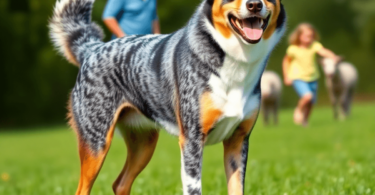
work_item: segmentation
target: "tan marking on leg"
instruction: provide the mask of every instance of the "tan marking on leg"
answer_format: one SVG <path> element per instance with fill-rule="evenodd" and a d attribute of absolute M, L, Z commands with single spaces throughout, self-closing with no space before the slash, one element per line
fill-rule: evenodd
<path fill-rule="evenodd" d="M 179 101 L 180 99 L 178 87 L 179 86 L 175 85 L 174 97 L 175 105 L 175 113 L 178 125 L 180 131 L 179 140 L 179 145 L 181 148 L 183 147 L 185 142 L 184 129 L 181 117 L 180 108 L 180 103 Z"/>
<path fill-rule="evenodd" d="M 242 176 L 240 170 L 241 169 L 238 169 L 234 172 L 229 172 L 228 168 L 226 166 L 226 174 L 230 173 L 229 174 L 231 175 L 227 180 L 228 195 L 242 195 L 243 193 L 243 187 L 241 181 L 240 183 L 240 179 Z"/>
<path fill-rule="evenodd" d="M 268 26 L 263 36 L 265 40 L 269 39 L 272 35 L 276 29 L 278 16 L 279 16 L 281 8 L 280 7 L 280 0 L 276 0 L 276 6 L 272 3 L 266 0 L 264 1 L 268 10 L 271 10 L 272 15 Z"/>
<path fill-rule="evenodd" d="M 257 111 L 253 116 L 248 119 L 243 121 L 239 126 L 231 137 L 227 140 L 223 141 L 224 149 L 224 157 L 225 169 L 227 178 L 228 192 L 229 195 L 243 195 L 243 187 L 242 180 L 243 180 L 241 171 L 242 161 L 242 150 L 243 142 L 245 138 L 250 132 L 254 125 L 258 115 Z M 235 164 L 236 170 L 233 170 L 233 164 Z"/>
<path fill-rule="evenodd" d="M 224 158 L 225 170 L 227 178 L 227 185 L 228 195 L 241 195 L 243 187 L 241 181 L 242 179 L 241 170 L 239 166 L 241 166 L 241 158 L 242 140 L 234 140 L 235 141 L 234 143 L 224 142 Z M 237 169 L 235 170 L 234 171 L 231 165 L 232 161 L 237 164 Z"/>
<path fill-rule="evenodd" d="M 76 195 L 86 195 L 90 194 L 91 189 L 98 174 L 102 166 L 104 160 L 109 149 L 105 149 L 96 154 L 94 154 L 94 152 L 90 150 L 89 146 L 82 141 L 79 145 L 79 153 L 81 161 L 81 174 L 78 188 L 76 192 Z"/>
<path fill-rule="evenodd" d="M 127 103 L 122 104 L 116 111 L 114 116 L 113 123 L 110 127 L 107 133 L 106 139 L 106 143 L 103 149 L 96 153 L 90 149 L 90 146 L 79 136 L 77 127 L 75 119 L 72 110 L 72 103 L 70 103 L 70 111 L 68 115 L 70 118 L 70 124 L 76 131 L 78 136 L 79 146 L 79 152 L 81 163 L 81 174 L 79 184 L 75 195 L 86 195 L 90 194 L 91 189 L 98 174 L 101 168 L 111 144 L 115 127 L 115 125 L 122 110 L 127 107 L 133 107 L 131 104 Z"/>
<path fill-rule="evenodd" d="M 179 144 L 180 148 L 183 148 L 185 143 L 185 137 L 182 135 L 180 135 L 179 138 Z"/>
<path fill-rule="evenodd" d="M 250 133 L 258 117 L 258 111 L 256 111 L 250 118 L 245 120 L 239 125 L 238 129 L 238 133 L 243 136 L 245 137 L 246 136 Z"/>
<path fill-rule="evenodd" d="M 231 37 L 232 33 L 231 29 L 227 21 L 228 20 L 227 15 L 228 12 L 232 11 L 236 11 L 240 9 L 241 3 L 242 0 L 234 0 L 233 2 L 222 5 L 222 0 L 215 0 L 212 7 L 212 15 L 214 27 L 226 38 L 227 38 Z"/>
<path fill-rule="evenodd" d="M 141 171 L 145 168 L 150 161 L 156 147 L 157 142 L 159 134 L 157 131 L 143 132 L 137 132 L 129 130 L 123 129 L 121 132 L 125 140 L 127 147 L 127 152 L 128 150 L 126 162 L 124 167 L 120 174 L 112 186 L 115 194 L 118 195 L 129 195 L 131 191 L 132 184 Z"/>
<path fill-rule="evenodd" d="M 174 98 L 175 106 L 175 112 L 177 123 L 180 131 L 180 135 L 181 137 L 184 133 L 183 123 L 182 122 L 180 110 L 180 98 L 179 94 L 178 87 L 176 84 L 175 86 Z"/>
<path fill-rule="evenodd" d="M 202 132 L 207 135 L 212 128 L 220 117 L 222 116 L 223 112 L 215 107 L 214 102 L 213 102 L 209 92 L 205 92 L 201 97 L 200 104 L 201 107 L 200 112 L 201 123 L 202 127 Z"/>

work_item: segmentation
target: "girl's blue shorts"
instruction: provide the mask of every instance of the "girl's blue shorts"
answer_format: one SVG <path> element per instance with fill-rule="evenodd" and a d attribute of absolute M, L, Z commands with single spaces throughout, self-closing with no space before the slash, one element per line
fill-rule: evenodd
<path fill-rule="evenodd" d="M 318 81 L 307 82 L 302 80 L 294 80 L 293 82 L 293 86 L 295 90 L 299 96 L 300 97 L 302 97 L 306 95 L 307 94 L 312 94 L 313 96 L 313 103 L 315 103 L 317 98 Z"/>

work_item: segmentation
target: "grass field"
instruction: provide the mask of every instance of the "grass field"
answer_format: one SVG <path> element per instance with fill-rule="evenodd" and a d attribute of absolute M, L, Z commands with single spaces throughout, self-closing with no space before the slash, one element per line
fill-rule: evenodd
<path fill-rule="evenodd" d="M 281 112 L 279 127 L 264 127 L 260 119 L 251 137 L 246 182 L 246 194 L 282 195 L 305 195 L 346 194 L 350 195 L 359 194 L 375 194 L 375 104 L 361 104 L 354 107 L 352 117 L 344 122 L 333 121 L 330 108 L 317 108 L 313 114 L 309 128 L 301 128 L 294 125 L 291 121 L 292 110 L 285 110 Z M 74 194 L 79 178 L 79 162 L 74 133 L 65 126 L 55 128 L 44 128 L 33 131 L 24 131 L 13 133 L 0 133 L 0 195 L 15 195 Z M 132 193 L 138 195 L 159 194 L 164 195 L 181 194 L 180 169 L 180 157 L 177 139 L 163 132 L 152 160 L 148 166 L 141 174 L 134 183 Z M 217 195 L 226 193 L 226 182 L 222 159 L 222 145 L 205 147 L 203 167 L 203 194 Z M 115 136 L 111 149 L 93 189 L 92 194 L 97 195 L 112 194 L 111 186 L 121 169 L 126 157 L 125 146 L 120 136 Z"/>

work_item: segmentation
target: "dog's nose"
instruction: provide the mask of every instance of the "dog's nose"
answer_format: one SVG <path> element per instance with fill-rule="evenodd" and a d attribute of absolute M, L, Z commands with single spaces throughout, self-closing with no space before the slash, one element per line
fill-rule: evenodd
<path fill-rule="evenodd" d="M 262 2 L 259 0 L 251 0 L 247 2 L 247 9 L 251 12 L 255 12 L 253 13 L 260 12 L 262 10 L 263 6 Z"/>

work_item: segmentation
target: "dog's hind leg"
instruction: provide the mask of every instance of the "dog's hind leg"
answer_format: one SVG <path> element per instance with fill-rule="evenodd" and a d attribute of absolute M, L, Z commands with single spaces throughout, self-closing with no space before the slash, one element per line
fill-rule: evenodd
<path fill-rule="evenodd" d="M 125 103 L 120 105 L 115 103 L 105 104 L 100 102 L 94 98 L 88 99 L 89 98 L 83 99 L 79 98 L 78 95 L 74 94 L 69 105 L 70 113 L 69 111 L 70 125 L 76 131 L 78 138 L 79 153 L 81 164 L 81 171 L 79 184 L 75 195 L 88 195 L 100 170 L 110 147 L 116 122 L 121 110 L 129 105 Z"/>
<path fill-rule="evenodd" d="M 225 168 L 227 179 L 228 191 L 228 195 L 244 195 L 244 186 L 246 169 L 248 150 L 248 142 L 251 131 L 254 125 L 257 118 L 257 114 L 254 114 L 252 117 L 242 122 L 231 137 L 223 142 L 224 148 L 224 158 Z"/>
<path fill-rule="evenodd" d="M 91 189 L 98 174 L 101 168 L 107 153 L 109 149 L 109 145 L 104 148 L 98 151 L 91 149 L 89 145 L 83 141 L 79 140 L 79 154 L 81 161 L 81 174 L 78 188 L 76 192 L 76 195 L 86 195 L 90 194 Z M 110 144 L 111 138 L 112 140 L 112 135 L 110 135 L 107 139 Z"/>
<path fill-rule="evenodd" d="M 114 123 L 107 132 L 105 139 L 105 145 L 99 149 L 95 148 L 91 142 L 84 139 L 78 132 L 76 125 L 71 125 L 77 131 L 78 137 L 78 141 L 79 153 L 81 164 L 81 171 L 79 184 L 75 195 L 86 195 L 90 194 L 91 189 L 95 181 L 104 161 L 110 147 L 113 135 L 114 129 Z M 74 124 L 74 118 L 73 116 L 70 123 Z"/>
<path fill-rule="evenodd" d="M 145 131 L 139 131 L 128 129 L 123 128 L 125 127 L 120 127 L 120 131 L 124 138 L 125 142 L 127 146 L 127 157 L 125 165 L 119 176 L 113 184 L 113 190 L 116 195 L 130 195 L 131 187 L 135 179 L 138 175 L 147 165 L 151 159 L 155 149 L 157 142 L 159 134 L 157 130 Z"/>

